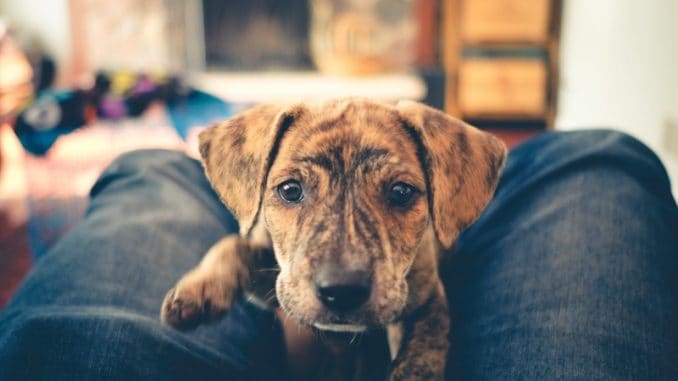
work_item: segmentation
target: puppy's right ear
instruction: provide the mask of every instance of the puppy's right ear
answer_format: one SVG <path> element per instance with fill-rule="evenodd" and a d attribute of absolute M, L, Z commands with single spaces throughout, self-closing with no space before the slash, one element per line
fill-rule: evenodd
<path fill-rule="evenodd" d="M 425 158 L 423 165 L 428 172 L 430 198 L 429 202 L 435 231 L 440 243 L 446 248 L 451 247 L 460 231 L 477 219 L 493 195 L 506 159 L 507 149 L 504 143 L 493 135 L 475 128 L 440 111 L 417 102 L 401 101 L 396 107 L 404 121 L 415 133 L 422 144 Z"/>
<path fill-rule="evenodd" d="M 244 112 L 224 122 L 215 125 L 199 134 L 199 149 L 207 177 L 223 202 L 238 220 L 241 235 L 247 235 L 255 222 L 259 211 L 268 172 L 275 158 L 280 140 L 285 132 L 304 112 L 305 108 L 300 105 L 285 107 L 273 105 L 260 105 Z"/>

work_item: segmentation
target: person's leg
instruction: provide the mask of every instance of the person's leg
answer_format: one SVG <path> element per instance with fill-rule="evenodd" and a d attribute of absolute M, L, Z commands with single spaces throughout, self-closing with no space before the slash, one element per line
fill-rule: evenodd
<path fill-rule="evenodd" d="M 161 325 L 158 317 L 163 296 L 184 273 L 196 264 L 211 245 L 224 235 L 237 231 L 237 224 L 211 190 L 199 163 L 176 151 L 136 151 L 120 157 L 107 169 L 92 190 L 90 206 L 82 222 L 56 245 L 34 268 L 5 310 L 0 313 L 0 379 L 206 379 L 277 378 L 283 369 L 284 348 L 279 327 L 272 314 L 263 312 L 248 304 L 238 303 L 221 322 L 186 333 L 182 333 Z"/>
<path fill-rule="evenodd" d="M 452 352 L 448 364 L 452 378 L 487 380 L 499 379 L 518 380 L 584 379 L 645 380 L 678 379 L 678 277 L 678 212 L 665 171 L 653 153 L 636 140 L 609 130 L 546 134 L 519 147 L 511 152 L 495 198 L 478 221 L 461 234 L 451 260 L 445 267 L 452 317 Z"/>

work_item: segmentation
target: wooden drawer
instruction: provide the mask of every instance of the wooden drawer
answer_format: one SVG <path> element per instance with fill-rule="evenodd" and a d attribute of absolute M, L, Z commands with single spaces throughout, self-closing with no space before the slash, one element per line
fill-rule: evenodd
<path fill-rule="evenodd" d="M 542 43 L 547 40 L 551 0 L 460 0 L 460 21 L 461 37 L 463 41 L 471 43 Z"/>
<path fill-rule="evenodd" d="M 458 89 L 458 98 L 460 111 L 466 117 L 544 117 L 546 110 L 547 70 L 543 61 L 531 59 L 516 59 L 512 58 L 490 59 L 475 58 L 463 60 L 460 65 Z"/>

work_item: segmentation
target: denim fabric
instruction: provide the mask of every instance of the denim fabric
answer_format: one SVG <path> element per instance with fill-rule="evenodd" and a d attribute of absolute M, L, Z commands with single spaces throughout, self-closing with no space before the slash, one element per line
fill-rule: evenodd
<path fill-rule="evenodd" d="M 529 380 L 558 379 L 678 379 L 678 282 L 673 276 L 678 268 L 678 208 L 673 200 L 665 171 L 653 153 L 631 137 L 611 131 L 548 133 L 512 150 L 495 198 L 478 221 L 464 232 L 442 267 L 453 320 L 449 378 Z M 237 231 L 235 222 L 210 189 L 198 163 L 178 153 L 166 151 L 141 151 L 121 156 L 105 172 L 92 190 L 91 204 L 83 221 L 37 264 L 6 309 L 0 313 L 0 379 L 285 379 L 287 370 L 280 326 L 272 315 L 240 302 L 222 321 L 184 334 L 160 325 L 157 314 L 164 294 L 220 236 Z"/>
<path fill-rule="evenodd" d="M 272 315 L 258 310 L 250 304 L 240 303 L 218 324 L 201 327 L 191 333 L 181 333 L 161 325 L 158 319 L 162 298 L 178 279 L 198 262 L 207 249 L 223 235 L 237 231 L 237 224 L 211 190 L 199 163 L 177 152 L 165 151 L 139 151 L 122 156 L 107 169 L 92 189 L 90 205 L 83 221 L 54 247 L 34 268 L 0 317 L 0 379 L 90 380 L 171 379 L 273 379 L 284 372 L 284 350 L 280 328 Z"/>
<path fill-rule="evenodd" d="M 678 280 L 678 210 L 671 194 L 667 176 L 656 156 L 640 143 L 626 135 L 607 131 L 544 134 L 512 151 L 495 197 L 480 219 L 460 236 L 453 258 L 445 267 L 452 320 L 453 352 L 448 366 L 462 379 L 550 380 L 554 379 L 661 380 L 678 379 Z"/>

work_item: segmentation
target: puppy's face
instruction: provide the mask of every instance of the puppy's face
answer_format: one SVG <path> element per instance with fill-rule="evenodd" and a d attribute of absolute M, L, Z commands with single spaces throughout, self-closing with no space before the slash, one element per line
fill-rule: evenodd
<path fill-rule="evenodd" d="M 393 106 L 363 100 L 347 99 L 316 105 L 301 104 L 290 106 L 261 105 L 207 130 L 200 135 L 200 150 L 207 175 L 216 191 L 238 220 L 242 235 L 249 235 L 256 221 L 261 221 L 269 233 L 280 269 L 276 289 L 279 302 L 293 318 L 322 329 L 340 331 L 359 331 L 369 326 L 390 323 L 405 309 L 423 301 L 427 288 L 437 276 L 435 250 L 439 245 L 450 248 L 460 230 L 475 220 L 492 196 L 506 153 L 506 147 L 497 139 L 439 111 L 414 102 L 403 102 Z"/>
<path fill-rule="evenodd" d="M 301 123 L 293 124 L 282 138 L 277 156 L 270 170 L 263 199 L 263 214 L 266 226 L 271 236 L 280 269 L 276 289 L 280 304 L 294 318 L 318 328 L 344 331 L 361 330 L 367 326 L 384 324 L 393 320 L 404 308 L 408 295 L 407 275 L 426 230 L 430 227 L 426 178 L 416 144 L 403 125 L 396 112 L 385 108 L 352 105 L 329 118 L 310 118 Z"/>

